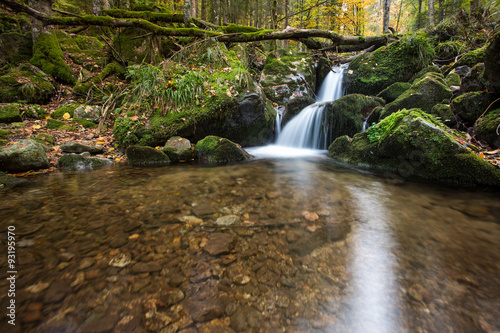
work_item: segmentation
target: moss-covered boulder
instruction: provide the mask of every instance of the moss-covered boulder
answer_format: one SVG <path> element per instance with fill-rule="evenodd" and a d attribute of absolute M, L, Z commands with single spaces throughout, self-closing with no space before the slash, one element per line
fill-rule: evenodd
<path fill-rule="evenodd" d="M 284 127 L 289 120 L 301 112 L 305 107 L 314 103 L 315 103 L 315 100 L 311 97 L 307 95 L 303 95 L 305 96 L 299 96 L 288 101 L 285 106 L 285 110 L 282 117 L 282 127 Z"/>
<path fill-rule="evenodd" d="M 0 103 L 9 103 L 23 101 L 30 103 L 41 104 L 48 102 L 55 90 L 47 75 L 42 72 L 37 68 L 28 64 L 24 64 L 17 68 L 12 68 L 5 74 L 0 76 Z"/>
<path fill-rule="evenodd" d="M 445 79 L 445 83 L 448 87 L 455 86 L 460 86 L 461 84 L 461 79 L 460 75 L 454 72 L 452 72 L 448 74 Z"/>
<path fill-rule="evenodd" d="M 45 145 L 50 146 L 54 144 L 54 139 L 50 134 L 44 133 L 39 133 L 33 138 L 31 139 L 35 140 L 35 141 Z"/>
<path fill-rule="evenodd" d="M 431 76 L 433 75 L 429 73 L 432 73 L 439 74 L 435 77 L 442 78 L 444 78 L 440 75 L 442 74 L 440 69 L 437 67 L 433 65 L 429 65 L 421 70 L 416 74 L 414 75 L 410 81 L 412 82 L 410 83 L 414 83 L 420 80 L 425 76 Z"/>
<path fill-rule="evenodd" d="M 11 172 L 18 172 L 48 168 L 50 165 L 43 145 L 33 140 L 19 140 L 18 142 L 6 147 L 0 148 L 0 170 Z"/>
<path fill-rule="evenodd" d="M 105 44 L 100 40 L 97 37 L 83 34 L 70 34 L 61 30 L 56 30 L 55 33 L 60 44 L 62 50 L 71 60 L 75 64 L 91 72 L 98 72 L 104 67 L 107 59 Z"/>
<path fill-rule="evenodd" d="M 46 127 L 48 129 L 57 129 L 61 128 L 66 124 L 62 121 L 58 120 L 49 118 L 48 120 L 47 118 Z"/>
<path fill-rule="evenodd" d="M 476 91 L 482 91 L 488 88 L 488 83 L 484 76 L 485 68 L 484 63 L 480 63 L 472 67 L 470 74 L 465 76 L 462 81 L 461 91 L 467 92 Z"/>
<path fill-rule="evenodd" d="M 174 136 L 168 140 L 165 144 L 163 151 L 173 162 L 182 162 L 189 161 L 193 160 L 194 154 L 194 150 L 189 140 L 178 136 Z"/>
<path fill-rule="evenodd" d="M 131 146 L 126 149 L 126 154 L 128 161 L 129 165 L 134 166 L 161 166 L 170 164 L 170 158 L 164 153 L 160 150 L 151 147 L 141 146 Z"/>
<path fill-rule="evenodd" d="M 23 61 L 27 61 L 31 59 L 32 55 L 32 50 L 33 46 L 32 37 L 31 33 L 22 34 L 18 32 L 0 33 L 0 64 L 5 64 L 16 65 Z"/>
<path fill-rule="evenodd" d="M 51 113 L 51 117 L 54 119 L 64 119 L 64 115 L 67 113 L 69 117 L 65 119 L 73 118 L 75 110 L 78 106 L 79 105 L 72 102 L 69 103 L 64 105 L 63 105 Z"/>
<path fill-rule="evenodd" d="M 100 154 L 104 152 L 104 147 L 101 145 L 86 145 L 76 142 L 66 142 L 60 146 L 61 151 L 65 153 L 75 153 L 79 154 L 82 153 L 87 152 L 91 154 Z"/>
<path fill-rule="evenodd" d="M 495 96 L 492 94 L 479 91 L 480 92 L 469 92 L 459 96 L 453 99 L 451 104 L 453 112 L 466 127 L 472 127 L 476 121 L 486 110 L 491 103 L 495 100 Z"/>
<path fill-rule="evenodd" d="M 384 110 L 381 115 L 382 119 L 400 110 L 407 108 L 419 108 L 426 112 L 430 113 L 435 104 L 439 104 L 445 100 L 449 100 L 452 96 L 451 90 L 443 83 L 443 79 L 441 73 L 439 78 L 431 73 L 426 75 L 421 79 L 413 84 L 410 89 L 407 90 L 394 101 L 386 105 Z"/>
<path fill-rule="evenodd" d="M 344 86 L 347 93 L 358 93 L 368 95 L 376 95 L 381 91 L 390 85 L 396 82 L 407 82 L 417 73 L 424 68 L 429 65 L 434 57 L 434 52 L 426 38 L 417 35 L 404 38 L 385 47 L 382 47 L 370 53 L 366 53 L 358 57 L 350 63 L 348 72 L 344 77 Z"/>
<path fill-rule="evenodd" d="M 44 72 L 52 76 L 57 81 L 68 84 L 74 84 L 76 81 L 71 70 L 64 60 L 64 55 L 59 43 L 56 33 L 41 33 L 38 37 L 33 49 L 33 56 L 30 62 L 34 65 L 40 68 Z"/>
<path fill-rule="evenodd" d="M 250 156 L 246 151 L 241 148 L 241 146 L 227 139 L 216 136 L 208 136 L 205 138 L 197 142 L 196 147 L 200 160 L 205 161 L 211 163 L 223 163 L 241 161 L 248 159 Z"/>
<path fill-rule="evenodd" d="M 22 120 L 20 113 L 20 106 L 17 104 L 0 104 L 0 123 L 4 123 L 21 122 Z"/>
<path fill-rule="evenodd" d="M 313 97 L 314 93 L 316 81 L 316 73 L 311 56 L 300 55 L 289 55 L 279 58 L 270 55 L 266 60 L 264 68 L 261 74 L 260 83 L 268 99 L 279 105 L 285 105 L 291 99 L 297 96 L 307 95 Z"/>
<path fill-rule="evenodd" d="M 328 130 L 327 144 L 331 143 L 336 138 L 343 135 L 353 136 L 355 134 L 362 131 L 364 121 L 371 113 L 375 107 L 380 106 L 379 102 L 376 98 L 359 94 L 349 94 L 331 102 L 326 103 L 324 111 L 325 119 L 325 126 Z"/>
<path fill-rule="evenodd" d="M 493 92 L 500 93 L 500 33 L 497 33 L 491 43 L 487 47 L 485 53 L 484 61 L 485 67 L 485 77 L 489 83 L 489 89 Z"/>
<path fill-rule="evenodd" d="M 397 82 L 392 84 L 388 87 L 381 91 L 377 96 L 378 97 L 382 98 L 387 103 L 391 103 L 411 87 L 411 84 L 407 82 Z"/>
<path fill-rule="evenodd" d="M 500 135 L 498 134 L 500 131 L 500 107 L 499 109 L 491 110 L 486 113 L 482 118 L 478 119 L 474 127 L 474 131 L 477 139 L 487 142 L 492 148 L 500 148 Z"/>
<path fill-rule="evenodd" d="M 451 130 L 433 117 L 418 109 L 405 109 L 391 115 L 362 133 L 358 133 L 351 139 L 346 136 L 338 137 L 329 148 L 329 156 L 335 159 L 349 164 L 369 166 L 384 172 L 386 177 L 395 178 L 414 179 L 445 183 L 475 185 L 500 186 L 500 169 L 485 161 L 461 143 L 459 134 Z"/>
<path fill-rule="evenodd" d="M 98 123 L 101 115 L 101 107 L 96 105 L 90 106 L 92 105 L 81 105 L 76 108 L 75 109 L 73 115 L 74 118 L 84 119 L 95 123 Z"/>
<path fill-rule="evenodd" d="M 113 161 L 108 159 L 98 158 L 93 157 L 91 158 L 76 154 L 65 154 L 60 157 L 57 162 L 59 167 L 68 170 L 78 171 L 91 170 L 105 166 L 113 164 Z"/>
<path fill-rule="evenodd" d="M 450 104 L 436 104 L 429 113 L 433 115 L 444 124 L 447 126 L 451 128 L 455 127 L 457 123 L 456 118 L 453 112 Z"/>
<path fill-rule="evenodd" d="M 487 46 L 486 44 L 484 47 L 470 51 L 464 54 L 458 61 L 454 63 L 450 66 L 443 66 L 443 74 L 447 75 L 449 73 L 454 69 L 459 67 L 464 66 L 472 67 L 479 63 L 485 63 L 486 50 Z"/>

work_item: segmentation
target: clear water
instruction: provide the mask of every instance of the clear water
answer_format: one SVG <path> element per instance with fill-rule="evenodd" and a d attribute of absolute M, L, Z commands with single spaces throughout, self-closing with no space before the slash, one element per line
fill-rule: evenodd
<path fill-rule="evenodd" d="M 5 314 L 0 321 L 1 332 L 115 332 L 166 331 L 207 332 L 239 330 L 263 332 L 494 332 L 500 329 L 500 195 L 409 183 L 398 183 L 340 168 L 322 155 L 298 159 L 260 159 L 241 164 L 215 167 L 176 166 L 148 169 L 119 166 L 83 173 L 65 172 L 31 178 L 32 186 L 0 192 L 1 272 L 0 301 L 5 313 L 8 302 L 6 243 L 8 226 L 14 226 L 16 235 L 16 327 L 9 326 Z"/>

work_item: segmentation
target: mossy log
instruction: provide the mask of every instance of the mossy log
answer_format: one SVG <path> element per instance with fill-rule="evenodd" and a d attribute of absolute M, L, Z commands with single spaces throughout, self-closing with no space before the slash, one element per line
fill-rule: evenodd
<path fill-rule="evenodd" d="M 369 37 L 345 36 L 328 30 L 312 29 L 300 29 L 289 27 L 283 30 L 255 30 L 250 27 L 240 27 L 234 32 L 226 33 L 225 29 L 221 26 L 219 31 L 208 30 L 200 28 L 173 28 L 163 27 L 153 23 L 168 19 L 175 20 L 180 20 L 181 14 L 161 14 L 137 12 L 131 12 L 107 11 L 108 15 L 123 16 L 127 17 L 119 18 L 108 16 L 94 16 L 90 15 L 70 17 L 59 17 L 47 15 L 14 0 L 0 0 L 0 4 L 17 11 L 24 12 L 37 19 L 45 25 L 72 26 L 79 26 L 86 25 L 113 27 L 127 27 L 144 29 L 157 35 L 184 37 L 217 38 L 220 42 L 237 43 L 243 43 L 270 40 L 296 40 L 306 45 L 309 49 L 324 50 L 342 46 L 342 51 L 346 52 L 365 49 L 372 45 L 381 46 L 386 44 L 391 37 L 385 35 Z M 313 38 L 321 38 L 329 40 L 328 44 Z"/>

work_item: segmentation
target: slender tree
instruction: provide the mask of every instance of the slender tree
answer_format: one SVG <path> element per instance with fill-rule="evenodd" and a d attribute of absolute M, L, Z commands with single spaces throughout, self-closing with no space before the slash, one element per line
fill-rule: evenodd
<path fill-rule="evenodd" d="M 191 0 L 184 0 L 184 23 L 186 27 L 189 27 L 191 22 Z"/>
<path fill-rule="evenodd" d="M 428 13 L 429 11 L 429 23 L 430 27 L 434 27 L 435 26 L 434 19 L 434 0 L 429 0 L 428 6 L 429 8 Z"/>
<path fill-rule="evenodd" d="M 383 3 L 383 30 L 382 28 L 383 33 L 387 33 L 389 32 L 390 12 L 391 0 L 384 0 Z"/>

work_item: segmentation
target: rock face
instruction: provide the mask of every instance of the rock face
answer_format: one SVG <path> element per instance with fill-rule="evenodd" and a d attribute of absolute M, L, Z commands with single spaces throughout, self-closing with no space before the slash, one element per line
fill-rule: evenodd
<path fill-rule="evenodd" d="M 72 154 L 68 154 L 60 157 L 58 161 L 58 166 L 67 170 L 76 170 L 80 171 L 87 170 L 92 170 L 103 166 L 110 165 L 113 163 L 111 160 L 99 158 L 88 158 L 80 155 Z"/>
<path fill-rule="evenodd" d="M 236 161 L 242 161 L 246 159 L 250 158 L 250 155 L 245 151 L 237 144 L 227 139 L 216 136 L 208 136 L 196 144 L 196 149 L 198 153 L 201 160 L 206 161 L 212 163 L 224 163 Z"/>
<path fill-rule="evenodd" d="M 131 146 L 127 148 L 126 153 L 129 164 L 133 166 L 158 166 L 167 165 L 171 162 L 169 158 L 166 154 L 159 150 L 155 149 L 151 147 L 135 146 Z"/>
<path fill-rule="evenodd" d="M 314 103 L 315 103 L 315 100 L 311 97 L 307 95 L 303 96 L 299 96 L 288 101 L 285 106 L 285 111 L 282 120 L 282 127 L 284 127 L 288 121 L 296 115 L 300 113 L 305 107 Z"/>
<path fill-rule="evenodd" d="M 426 74 L 424 77 L 412 84 L 411 88 L 406 91 L 393 102 L 386 105 L 384 110 L 381 114 L 382 119 L 396 112 L 405 108 L 420 108 L 425 112 L 430 113 L 435 104 L 439 104 L 444 100 L 449 100 L 452 96 L 452 92 L 444 83 L 442 75 L 430 72 Z"/>
<path fill-rule="evenodd" d="M 164 146 L 163 151 L 173 162 L 188 161 L 193 160 L 193 150 L 191 144 L 189 140 L 178 136 L 174 136 L 167 141 Z"/>
<path fill-rule="evenodd" d="M 425 38 L 415 37 L 408 37 L 378 49 L 373 52 L 364 54 L 353 60 L 349 66 L 349 70 L 344 77 L 344 86 L 348 94 L 353 93 L 358 93 L 368 95 L 376 95 L 384 89 L 396 82 L 407 82 L 417 73 L 431 63 L 434 53 L 431 47 Z"/>
<path fill-rule="evenodd" d="M 8 104 L 6 105 L 0 105 L 0 123 L 4 123 L 21 122 L 22 120 L 19 110 L 19 106 L 12 104 Z"/>
<path fill-rule="evenodd" d="M 474 131 L 477 139 L 487 142 L 491 148 L 500 148 L 500 136 L 497 131 L 500 131 L 499 127 L 500 125 L 500 109 L 496 109 L 487 112 L 483 118 L 478 119 L 474 127 Z"/>
<path fill-rule="evenodd" d="M 500 186 L 500 170 L 476 155 L 460 143 L 458 134 L 443 125 L 431 115 L 425 113 L 418 109 L 410 109 L 397 112 L 386 118 L 366 131 L 355 135 L 352 140 L 346 136 L 337 138 L 329 148 L 329 156 L 347 163 L 357 165 L 364 164 L 386 172 L 386 176 L 393 178 L 412 178 L 458 184 Z"/>
<path fill-rule="evenodd" d="M 48 168 L 50 165 L 43 145 L 33 140 L 21 140 L 10 146 L 0 149 L 0 170 L 5 171 L 18 172 L 41 169 Z"/>

